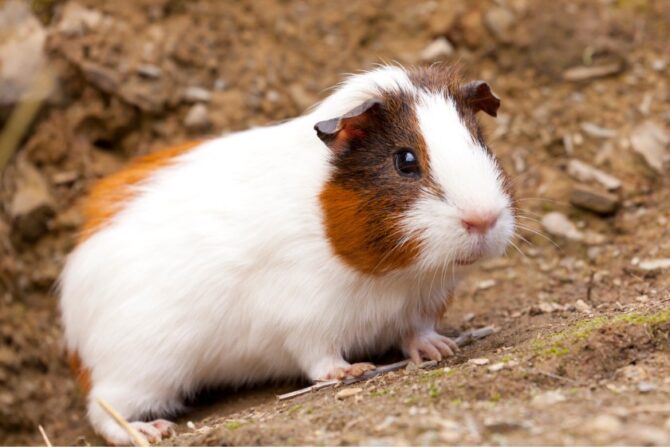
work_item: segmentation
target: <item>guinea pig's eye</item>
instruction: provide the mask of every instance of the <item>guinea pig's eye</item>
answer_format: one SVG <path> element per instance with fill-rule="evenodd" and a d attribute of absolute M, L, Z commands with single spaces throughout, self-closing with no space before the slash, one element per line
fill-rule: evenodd
<path fill-rule="evenodd" d="M 420 173 L 420 169 L 417 156 L 411 149 L 402 149 L 394 154 L 394 162 L 396 170 L 401 176 L 410 177 L 419 177 Z"/>

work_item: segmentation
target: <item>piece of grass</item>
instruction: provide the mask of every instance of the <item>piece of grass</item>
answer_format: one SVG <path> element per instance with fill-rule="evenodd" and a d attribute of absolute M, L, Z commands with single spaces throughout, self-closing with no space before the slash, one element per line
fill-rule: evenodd
<path fill-rule="evenodd" d="M 98 399 L 97 401 L 100 406 L 128 433 L 134 445 L 142 447 L 149 447 L 149 445 L 144 437 L 139 434 L 128 422 L 125 418 L 118 413 L 112 406 L 102 399 Z"/>
<path fill-rule="evenodd" d="M 52 445 L 42 425 L 38 425 L 38 428 L 42 436 L 45 443 L 46 447 L 52 447 Z"/>

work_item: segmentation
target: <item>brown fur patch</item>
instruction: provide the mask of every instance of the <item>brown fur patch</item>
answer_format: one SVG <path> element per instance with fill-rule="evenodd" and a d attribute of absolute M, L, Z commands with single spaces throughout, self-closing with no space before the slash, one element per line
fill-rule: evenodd
<path fill-rule="evenodd" d="M 409 265 L 418 255 L 421 249 L 420 236 L 403 234 L 400 222 L 415 201 L 427 192 L 438 197 L 444 197 L 444 192 L 430 175 L 430 159 L 415 113 L 416 98 L 412 92 L 380 92 L 379 107 L 362 108 L 360 113 L 344 115 L 339 121 L 335 119 L 324 123 L 324 129 L 334 131 L 319 135 L 332 149 L 333 174 L 320 194 L 327 236 L 335 252 L 349 265 L 364 273 L 380 274 Z M 474 108 L 469 104 L 457 67 L 436 65 L 412 70 L 408 74 L 413 84 L 423 90 L 448 96 L 455 102 L 456 108 L 464 124 L 479 143 L 488 150 Z M 422 176 L 418 178 L 409 178 L 398 175 L 393 164 L 394 153 L 405 148 L 413 149 L 418 158 Z"/>
<path fill-rule="evenodd" d="M 327 236 L 336 253 L 350 265 L 360 271 L 370 274 L 381 274 L 408 265 L 418 255 L 419 243 L 413 239 L 400 246 L 400 229 L 392 219 L 380 212 L 387 205 L 380 203 L 373 205 L 366 205 L 366 200 L 364 196 L 335 183 L 331 182 L 326 185 L 320 196 L 325 214 Z M 381 208 L 374 211 L 373 206 Z"/>
<path fill-rule="evenodd" d="M 189 142 L 144 156 L 135 160 L 122 170 L 97 182 L 84 202 L 83 211 L 85 222 L 80 235 L 80 242 L 86 239 L 102 227 L 128 203 L 132 196 L 133 192 L 132 186 L 137 184 L 146 179 L 152 174 L 171 163 L 176 157 L 200 145 L 200 141 Z"/>
<path fill-rule="evenodd" d="M 77 382 L 84 393 L 88 394 L 92 387 L 91 374 L 89 369 L 83 366 L 80 358 L 77 352 L 75 352 L 70 354 L 69 359 L 69 365 L 76 377 Z"/>
<path fill-rule="evenodd" d="M 439 186 L 430 178 L 430 162 L 425 142 L 420 133 L 414 110 L 412 97 L 389 93 L 380 98 L 383 106 L 370 108 L 365 119 L 356 118 L 356 123 L 364 123 L 365 128 L 355 132 L 348 132 L 346 141 L 336 138 L 338 148 L 333 148 L 332 164 L 335 168 L 331 178 L 322 191 L 320 196 L 327 236 L 336 254 L 350 266 L 364 273 L 377 275 L 409 265 L 419 255 L 420 243 L 416 235 L 403 234 L 400 220 L 425 190 L 440 194 Z M 401 177 L 395 170 L 394 153 L 407 148 L 413 149 L 417 156 L 422 175 L 418 178 Z M 345 129 L 353 123 L 342 123 Z"/>

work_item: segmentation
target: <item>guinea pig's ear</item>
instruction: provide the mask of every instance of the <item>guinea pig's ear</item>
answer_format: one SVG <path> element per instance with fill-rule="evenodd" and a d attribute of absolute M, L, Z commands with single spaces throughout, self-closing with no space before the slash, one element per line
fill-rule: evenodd
<path fill-rule="evenodd" d="M 497 115 L 497 111 L 501 103 L 500 99 L 493 93 L 489 85 L 484 81 L 478 80 L 476 81 L 471 81 L 463 86 L 463 94 L 467 105 L 476 113 L 481 110 L 495 118 Z"/>
<path fill-rule="evenodd" d="M 318 122 L 314 127 L 319 138 L 335 153 L 339 155 L 345 152 L 350 146 L 352 140 L 364 138 L 375 122 L 381 109 L 381 101 L 377 99 L 370 99 L 340 117 Z"/>

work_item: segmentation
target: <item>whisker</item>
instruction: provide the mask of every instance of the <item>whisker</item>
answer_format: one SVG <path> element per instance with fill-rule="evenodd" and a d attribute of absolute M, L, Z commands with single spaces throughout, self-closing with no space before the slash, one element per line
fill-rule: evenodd
<path fill-rule="evenodd" d="M 524 253 L 523 252 L 514 242 L 510 241 L 511 246 L 515 248 L 525 259 L 528 259 L 528 256 Z"/>
<path fill-rule="evenodd" d="M 562 248 L 553 240 L 544 234 L 536 230 L 517 223 L 516 227 L 521 229 L 535 234 L 547 240 L 548 241 L 558 249 Z"/>

